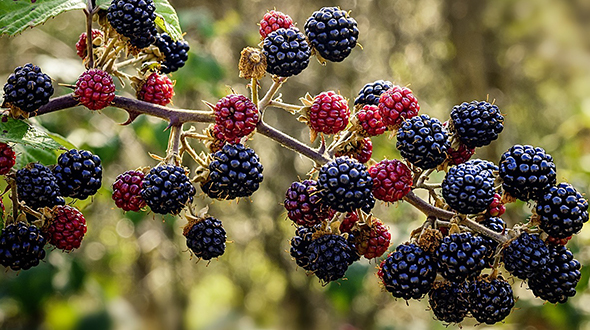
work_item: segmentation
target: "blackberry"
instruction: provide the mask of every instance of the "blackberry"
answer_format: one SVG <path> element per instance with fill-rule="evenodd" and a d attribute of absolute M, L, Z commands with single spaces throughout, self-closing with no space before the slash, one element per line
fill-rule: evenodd
<path fill-rule="evenodd" d="M 465 102 L 459 105 L 454 106 L 450 114 L 451 120 L 451 131 L 457 134 L 461 142 L 469 148 L 474 148 L 489 145 L 492 141 L 497 139 L 503 128 L 504 117 L 501 114 L 497 106 L 484 101 L 473 101 L 469 103 Z"/>
<path fill-rule="evenodd" d="M 347 12 L 336 7 L 322 7 L 319 11 L 315 11 L 307 20 L 304 27 L 306 35 L 309 39 L 312 46 L 319 54 L 323 58 L 329 61 L 336 62 L 341 62 L 351 53 L 352 49 L 356 46 L 359 33 L 356 20 L 349 16 Z"/>
<path fill-rule="evenodd" d="M 495 179 L 491 171 L 476 165 L 471 161 L 450 168 L 447 173 L 442 183 L 442 195 L 451 208 L 463 214 L 473 214 L 485 211 L 492 202 L 495 194 L 494 187 L 494 183 Z"/>
<path fill-rule="evenodd" d="M 82 32 L 77 43 L 75 44 L 76 48 L 77 55 L 82 59 L 85 59 L 87 55 L 87 36 L 86 32 Z M 102 31 L 100 30 L 92 29 L 92 33 L 93 47 L 94 48 L 100 45 L 101 44 L 96 42 L 97 38 L 103 39 L 104 35 Z"/>
<path fill-rule="evenodd" d="M 0 142 L 0 175 L 4 175 L 8 173 L 12 168 L 15 164 L 16 158 L 14 150 L 7 144 L 5 143 Z"/>
<path fill-rule="evenodd" d="M 76 83 L 76 88 L 73 95 L 78 99 L 81 104 L 92 110 L 99 110 L 109 106 L 115 97 L 115 92 L 116 88 L 113 80 L 110 74 L 105 71 L 98 69 L 89 69 L 83 73 L 78 79 Z"/>
<path fill-rule="evenodd" d="M 389 249 L 391 238 L 388 227 L 380 220 L 376 218 L 373 218 L 369 225 L 365 225 L 361 226 L 360 230 L 353 232 L 355 237 L 354 241 L 356 249 L 360 255 L 364 256 L 367 259 L 371 259 L 380 257 Z"/>
<path fill-rule="evenodd" d="M 281 28 L 270 33 L 263 41 L 263 53 L 267 60 L 267 66 L 266 70 L 268 73 L 283 77 L 288 77 L 299 74 L 308 66 L 311 53 L 309 46 L 305 37 L 297 28 L 293 27 L 287 29 Z"/>
<path fill-rule="evenodd" d="M 322 166 L 319 173 L 318 182 L 323 203 L 337 211 L 344 212 L 349 212 L 360 208 L 367 212 L 373 208 L 375 201 L 372 192 L 373 182 L 365 166 L 357 161 L 348 157 L 339 157 L 334 160 Z"/>
<path fill-rule="evenodd" d="M 181 40 L 173 41 L 171 37 L 166 32 L 158 35 L 154 43 L 164 57 L 164 59 L 161 63 L 160 71 L 163 73 L 170 73 L 176 71 L 185 65 L 188 58 L 188 54 L 190 47 L 187 41 Z"/>
<path fill-rule="evenodd" d="M 280 28 L 289 28 L 294 27 L 294 22 L 290 16 L 279 11 L 271 10 L 265 14 L 262 19 L 259 23 L 259 32 L 263 40 L 267 35 Z"/>
<path fill-rule="evenodd" d="M 556 186 L 551 187 L 545 195 L 537 201 L 536 211 L 540 218 L 540 226 L 546 233 L 555 238 L 565 238 L 579 232 L 584 224 L 589 219 L 588 212 L 588 201 L 571 185 L 567 183 L 560 183 Z"/>
<path fill-rule="evenodd" d="M 565 246 L 559 245 L 549 246 L 549 252 L 550 260 L 546 266 L 535 276 L 528 280 L 529 287 L 535 296 L 553 303 L 565 303 L 569 297 L 573 297 L 576 293 L 576 284 L 580 281 L 581 275 L 580 269 L 581 265 L 579 261 L 575 259 L 572 253 Z"/>
<path fill-rule="evenodd" d="M 246 96 L 239 94 L 230 94 L 220 99 L 214 107 L 215 120 L 216 124 L 222 133 L 223 138 L 228 142 L 233 141 L 238 141 L 243 137 L 248 135 L 254 131 L 259 120 L 259 111 L 255 104 Z"/>
<path fill-rule="evenodd" d="M 538 273 L 550 262 L 549 249 L 537 234 L 530 234 L 523 232 L 506 247 L 503 252 L 503 258 L 505 269 L 518 278 L 525 280 L 535 276 Z"/>
<path fill-rule="evenodd" d="M 411 170 L 402 162 L 396 159 L 390 160 L 385 159 L 376 164 L 371 166 L 368 171 L 373 181 L 373 193 L 376 199 L 388 202 L 394 202 L 400 200 L 411 191 L 411 188 L 413 184 L 413 176 Z"/>
<path fill-rule="evenodd" d="M 112 27 L 120 34 L 128 38 L 131 45 L 141 49 L 153 44 L 157 33 L 154 21 L 156 17 L 155 12 L 155 6 L 153 0 L 112 0 L 111 4 L 108 9 L 107 18 Z"/>
<path fill-rule="evenodd" d="M 209 173 L 205 181 L 201 186 L 202 190 L 211 198 L 223 200 L 225 199 L 229 200 L 241 197 L 250 197 L 258 188 L 263 179 L 263 167 L 259 160 L 259 158 L 253 150 L 241 144 L 225 144 L 222 149 L 212 155 L 213 160 L 209 165 Z"/>
<path fill-rule="evenodd" d="M 28 63 L 23 66 L 20 66 L 15 69 L 14 73 L 10 74 L 4 87 L 4 106 L 17 108 L 25 112 L 30 113 L 36 111 L 43 105 L 47 104 L 54 91 L 50 77 L 42 72 L 39 67 L 30 63 Z"/>
<path fill-rule="evenodd" d="M 133 211 L 137 212 L 147 205 L 141 196 L 142 182 L 145 176 L 143 172 L 130 170 L 118 175 L 113 185 L 113 189 L 112 198 L 115 202 L 116 206 L 126 211 Z"/>
<path fill-rule="evenodd" d="M 194 253 L 196 257 L 206 260 L 218 257 L 224 254 L 226 246 L 226 232 L 221 221 L 213 217 L 208 217 L 189 222 L 184 228 L 183 234 L 186 238 L 186 243 L 189 249 Z"/>
<path fill-rule="evenodd" d="M 420 109 L 418 102 L 412 91 L 408 87 L 394 86 L 382 93 L 379 98 L 378 105 L 383 122 L 390 130 L 397 130 L 404 121 L 417 116 Z"/>
<path fill-rule="evenodd" d="M 371 159 L 372 155 L 373 147 L 371 139 L 369 137 L 359 140 L 354 140 L 346 144 L 336 151 L 335 154 L 336 157 L 348 156 L 355 159 L 361 163 L 367 163 Z"/>
<path fill-rule="evenodd" d="M 82 150 L 72 149 L 58 156 L 57 165 L 54 167 L 53 172 L 60 187 L 61 194 L 74 198 L 83 199 L 95 194 L 101 186 L 102 180 L 102 167 L 100 157 L 87 150 Z"/>
<path fill-rule="evenodd" d="M 297 224 L 302 226 L 311 227 L 328 218 L 330 212 L 327 207 L 323 206 L 321 202 L 321 198 L 318 189 L 317 182 L 314 180 L 305 180 L 301 182 L 293 182 L 289 189 L 287 190 L 284 204 L 288 217 Z"/>
<path fill-rule="evenodd" d="M 347 100 L 339 94 L 333 91 L 327 91 L 319 94 L 313 98 L 313 102 L 309 108 L 307 108 L 308 123 L 311 129 L 316 132 L 320 132 L 326 134 L 335 134 L 347 127 L 349 121 L 350 113 Z"/>
<path fill-rule="evenodd" d="M 59 249 L 66 251 L 70 251 L 79 248 L 84 237 L 87 231 L 86 221 L 82 213 L 75 208 L 68 205 L 56 206 L 51 213 L 52 217 L 43 229 L 43 231 L 49 243 Z"/>
<path fill-rule="evenodd" d="M 174 93 L 174 83 L 165 75 L 161 75 L 153 71 L 146 79 L 141 82 L 136 94 L 137 99 L 151 103 L 165 106 L 170 103 Z"/>
<path fill-rule="evenodd" d="M 8 224 L 2 231 L 0 238 L 0 264 L 5 267 L 9 267 L 14 271 L 25 270 L 38 265 L 40 261 L 44 259 L 46 255 L 44 248 L 46 241 L 36 226 L 26 224 L 23 222 Z"/>
<path fill-rule="evenodd" d="M 467 315 L 469 311 L 469 307 L 467 286 L 463 283 L 455 283 L 446 281 L 435 283 L 433 288 L 429 293 L 429 304 L 436 318 L 441 321 L 451 323 L 460 323 Z"/>
<path fill-rule="evenodd" d="M 444 278 L 453 282 L 461 282 L 469 278 L 477 276 L 486 265 L 485 257 L 488 255 L 488 248 L 481 237 L 472 235 L 471 233 L 457 233 L 444 237 L 439 247 L 436 249 L 435 254 L 439 271 Z"/>
<path fill-rule="evenodd" d="M 514 295 L 511 285 L 501 277 L 493 279 L 486 274 L 470 283 L 469 288 L 469 299 L 471 315 L 479 322 L 489 324 L 494 324 L 503 320 L 510 314 L 515 303 Z"/>
<path fill-rule="evenodd" d="M 556 182 L 556 167 L 551 156 L 545 152 L 545 150 L 539 147 L 516 145 L 505 152 L 501 157 L 499 165 L 499 174 L 503 181 L 503 189 L 514 197 L 526 201 L 531 199 L 537 200 L 543 196 Z"/>
<path fill-rule="evenodd" d="M 290 241 L 290 254 L 295 260 L 297 265 L 305 269 L 306 270 L 310 270 L 311 266 L 309 258 L 309 247 L 313 239 L 314 228 L 304 227 L 298 227 L 295 235 Z"/>
<path fill-rule="evenodd" d="M 488 170 L 492 172 L 498 171 L 498 166 L 496 165 L 492 162 L 486 160 L 478 159 L 473 159 L 465 162 L 466 165 L 473 166 L 477 166 L 481 168 L 483 170 Z"/>
<path fill-rule="evenodd" d="M 356 212 L 348 212 L 344 218 L 341 222 L 339 229 L 342 233 L 351 233 L 352 230 L 354 226 L 358 221 L 359 220 L 358 216 Z"/>
<path fill-rule="evenodd" d="M 384 124 L 378 109 L 377 105 L 365 105 L 354 114 L 353 124 L 354 130 L 358 132 L 361 136 L 365 137 L 376 136 L 383 134 L 387 129 L 387 128 Z"/>
<path fill-rule="evenodd" d="M 449 148 L 448 133 L 443 129 L 442 124 L 437 118 L 431 118 L 427 115 L 419 115 L 411 118 L 403 122 L 397 133 L 397 140 L 396 147 L 400 152 L 401 156 L 405 158 L 413 164 L 423 169 L 429 169 L 434 168 L 442 163 L 446 158 L 447 149 Z"/>
<path fill-rule="evenodd" d="M 184 168 L 180 166 L 170 165 L 159 165 L 151 169 L 149 173 L 145 176 L 142 182 L 141 196 L 153 212 L 161 214 L 178 214 L 187 204 L 191 202 L 196 191 L 194 187 L 187 176 Z"/>
<path fill-rule="evenodd" d="M 49 168 L 37 163 L 31 163 L 24 168 L 17 171 L 16 176 L 17 193 L 19 201 L 24 201 L 26 205 L 33 209 L 65 204 L 65 200 L 61 196 L 60 188 L 57 179 Z"/>
<path fill-rule="evenodd" d="M 488 207 L 488 209 L 487 214 L 491 216 L 492 217 L 499 217 L 503 215 L 505 213 L 506 209 L 505 205 L 502 202 L 501 197 L 500 195 L 496 193 L 493 200 Z"/>
<path fill-rule="evenodd" d="M 467 161 L 472 157 L 475 152 L 475 148 L 469 148 L 461 143 L 456 148 L 450 147 L 447 149 L 449 162 L 453 165 L 457 165 L 463 163 Z"/>
<path fill-rule="evenodd" d="M 392 82 L 383 80 L 377 80 L 377 81 L 370 83 L 365 84 L 363 88 L 359 92 L 357 97 L 355 98 L 354 103 L 355 107 L 359 106 L 361 107 L 365 105 L 379 105 L 379 99 L 381 94 L 394 86 Z"/>
<path fill-rule="evenodd" d="M 347 239 L 339 235 L 330 234 L 326 234 L 313 240 L 309 244 L 307 252 L 309 264 L 309 270 L 315 274 L 322 282 L 327 283 L 342 278 L 355 256 L 356 252 Z"/>
<path fill-rule="evenodd" d="M 419 299 L 429 292 L 436 277 L 436 264 L 428 253 L 424 252 L 420 247 L 414 244 L 402 244 L 397 247 L 395 251 L 382 261 L 379 267 L 378 275 L 381 279 L 386 290 L 390 292 L 395 297 L 407 300 L 412 299 Z"/>
<path fill-rule="evenodd" d="M 501 218 L 497 217 L 489 217 L 479 223 L 489 229 L 493 231 L 498 233 L 503 234 L 506 228 L 506 224 Z M 488 250 L 488 253 L 486 257 L 486 261 L 487 267 L 492 267 L 494 260 L 494 255 L 498 247 L 498 243 L 494 240 L 488 237 L 481 235 L 482 238 Z"/>

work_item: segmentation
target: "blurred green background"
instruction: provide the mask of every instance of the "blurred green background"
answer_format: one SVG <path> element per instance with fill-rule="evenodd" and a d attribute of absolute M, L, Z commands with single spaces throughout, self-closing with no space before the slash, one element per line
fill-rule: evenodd
<path fill-rule="evenodd" d="M 294 230 L 281 205 L 286 188 L 309 170 L 312 163 L 259 135 L 249 142 L 263 160 L 265 181 L 251 199 L 229 202 L 211 201 L 202 194 L 195 201 L 196 209 L 210 204 L 210 213 L 223 221 L 231 241 L 224 256 L 209 263 L 192 261 L 181 233 L 186 219 L 149 213 L 122 213 L 110 199 L 112 181 L 120 172 L 156 164 L 147 153 L 163 154 L 167 143 L 166 122 L 144 116 L 129 126 L 117 125 L 126 120 L 126 113 L 114 108 L 95 113 L 78 107 L 32 120 L 101 156 L 105 166 L 103 189 L 91 200 L 77 202 L 88 220 L 88 233 L 80 249 L 68 254 L 52 250 L 42 265 L 28 271 L 0 273 L 0 329 L 443 329 L 444 325 L 434 320 L 426 300 L 405 302 L 382 291 L 375 273 L 378 261 L 356 263 L 348 270 L 347 279 L 322 287 L 317 279 L 298 269 L 287 252 Z M 479 149 L 476 156 L 497 162 L 501 153 L 516 143 L 543 146 L 556 160 L 559 181 L 568 181 L 586 194 L 590 187 L 590 2 L 583 0 L 556 1 L 544 0 L 414 0 L 271 1 L 263 0 L 172 0 L 192 49 L 186 66 L 170 76 L 176 80 L 174 107 L 204 109 L 201 99 L 214 103 L 232 90 L 245 94 L 248 81 L 238 78 L 237 64 L 241 48 L 259 43 L 258 22 L 266 11 L 275 8 L 291 15 L 301 29 L 313 10 L 334 5 L 350 11 L 359 23 L 361 45 L 344 62 L 321 65 L 314 59 L 303 73 L 288 80 L 281 92 L 284 100 L 293 104 L 307 92 L 313 95 L 326 90 L 337 90 L 352 101 L 363 84 L 382 78 L 412 88 L 420 103 L 422 112 L 446 121 L 453 105 L 472 100 L 494 99 L 506 117 L 504 133 L 488 147 Z M 59 83 L 72 84 L 84 69 L 73 47 L 85 25 L 81 11 L 64 14 L 18 36 L 0 38 L 0 83 L 18 66 L 32 61 Z M 590 266 L 590 230 L 586 228 L 568 244 L 584 267 L 577 295 L 564 305 L 542 304 L 519 280 L 514 280 L 517 307 L 503 324 L 477 329 L 590 329 Z M 391 227 L 392 248 L 408 239 L 408 233 L 424 221 L 424 216 L 403 202 L 398 205 L 376 205 L 375 214 Z M 269 123 L 302 140 L 308 141 L 308 130 L 284 112 L 271 108 L 265 116 Z M 374 139 L 376 160 L 399 157 L 392 140 L 382 137 Z M 518 203 L 510 205 L 504 219 L 511 224 L 527 219 L 531 205 Z M 263 91 L 271 84 L 268 77 L 262 80 Z M 117 93 L 132 96 L 128 86 Z M 57 94 L 69 93 L 67 88 L 57 87 Z M 465 321 L 462 328 L 469 329 L 475 322 Z"/>

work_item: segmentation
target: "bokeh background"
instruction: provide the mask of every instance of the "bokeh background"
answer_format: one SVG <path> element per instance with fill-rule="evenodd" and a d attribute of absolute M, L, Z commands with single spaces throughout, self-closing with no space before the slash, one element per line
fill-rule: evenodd
<path fill-rule="evenodd" d="M 182 236 L 183 218 L 142 213 L 122 213 L 110 199 L 112 181 L 122 171 L 156 164 L 147 152 L 163 155 L 167 141 L 166 122 L 143 116 L 129 126 L 118 125 L 127 118 L 123 110 L 109 109 L 95 113 L 79 107 L 33 119 L 37 123 L 102 156 L 105 168 L 103 189 L 91 200 L 76 202 L 88 219 L 88 233 L 80 249 L 68 254 L 52 250 L 42 265 L 28 271 L 0 273 L 0 329 L 445 329 L 444 325 L 434 320 L 426 300 L 405 302 L 382 291 L 375 273 L 378 261 L 354 263 L 345 279 L 324 286 L 296 266 L 287 251 L 294 230 L 281 205 L 286 188 L 310 169 L 311 162 L 259 135 L 249 142 L 263 160 L 265 181 L 251 199 L 229 202 L 212 201 L 202 195 L 194 200 L 196 209 L 209 205 L 211 214 L 223 220 L 230 241 L 225 255 L 209 263 L 192 261 Z M 275 8 L 291 15 L 301 29 L 313 10 L 335 5 L 350 11 L 359 23 L 361 45 L 344 62 L 321 65 L 314 59 L 303 73 L 290 79 L 281 90 L 284 101 L 295 103 L 307 92 L 314 95 L 326 90 L 336 90 L 352 100 L 364 84 L 382 78 L 412 88 L 420 103 L 422 112 L 446 121 L 453 105 L 472 100 L 494 100 L 505 115 L 505 129 L 496 142 L 478 150 L 476 156 L 497 162 L 501 153 L 516 143 L 543 146 L 555 158 L 559 181 L 568 181 L 586 194 L 590 187 L 590 2 L 582 0 L 557 1 L 545 0 L 414 0 L 271 1 L 265 0 L 172 0 L 191 47 L 188 65 L 170 76 L 176 80 L 174 107 L 204 109 L 201 99 L 214 103 L 232 90 L 245 94 L 247 81 L 238 77 L 237 64 L 241 48 L 259 43 L 258 22 L 266 11 Z M 84 69 L 73 47 L 84 27 L 84 15 L 79 11 L 62 15 L 16 37 L 0 37 L 0 83 L 18 66 L 32 61 L 59 83 L 72 84 Z M 584 265 L 577 295 L 564 305 L 543 304 L 517 279 L 513 286 L 519 302 L 504 323 L 493 326 L 478 325 L 477 329 L 590 329 L 590 293 L 587 288 L 590 274 L 590 229 L 586 228 L 567 245 Z M 377 206 L 374 213 L 392 228 L 392 248 L 408 239 L 410 231 L 426 218 L 407 204 Z M 279 109 L 268 109 L 267 121 L 303 141 L 310 139 L 306 127 Z M 399 157 L 392 140 L 382 136 L 374 140 L 376 160 Z M 530 205 L 519 203 L 510 205 L 504 219 L 512 225 L 530 216 Z M 129 87 L 119 88 L 119 95 L 134 95 Z M 69 93 L 69 88 L 57 87 L 57 94 Z M 463 329 L 474 327 L 474 321 L 465 321 Z M 268 77 L 262 81 L 263 90 L 271 84 Z"/>

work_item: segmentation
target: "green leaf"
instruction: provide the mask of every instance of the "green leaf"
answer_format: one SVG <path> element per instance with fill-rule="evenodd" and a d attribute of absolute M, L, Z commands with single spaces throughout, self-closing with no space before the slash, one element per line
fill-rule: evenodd
<path fill-rule="evenodd" d="M 73 10 L 86 8 L 86 0 L 15 0 L 0 0 L 0 35 L 6 34 L 10 35 L 14 35 L 23 31 L 27 28 L 36 26 L 42 24 L 50 18 L 54 17 L 64 12 Z"/>
<path fill-rule="evenodd" d="M 161 17 L 165 21 L 163 23 L 156 18 L 156 24 L 161 28 L 167 33 L 168 33 L 173 40 L 178 40 L 182 39 L 182 30 L 180 26 L 179 20 L 176 12 L 172 5 L 166 0 L 154 0 L 156 8 L 156 14 Z"/>

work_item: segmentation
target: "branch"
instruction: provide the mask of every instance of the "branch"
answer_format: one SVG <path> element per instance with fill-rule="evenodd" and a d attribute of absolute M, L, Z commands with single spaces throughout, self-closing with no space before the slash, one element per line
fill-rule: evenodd
<path fill-rule="evenodd" d="M 269 104 L 276 93 L 281 86 L 287 79 L 288 78 L 281 77 L 277 79 L 278 80 L 273 79 L 273 84 L 269 89 L 265 95 L 260 101 L 257 106 L 258 106 L 258 110 L 262 113 Z"/>
<path fill-rule="evenodd" d="M 433 216 L 439 219 L 444 220 L 449 220 L 456 215 L 453 212 L 441 209 L 430 204 L 419 197 L 411 191 L 403 198 L 408 202 L 415 207 L 428 216 Z"/>

